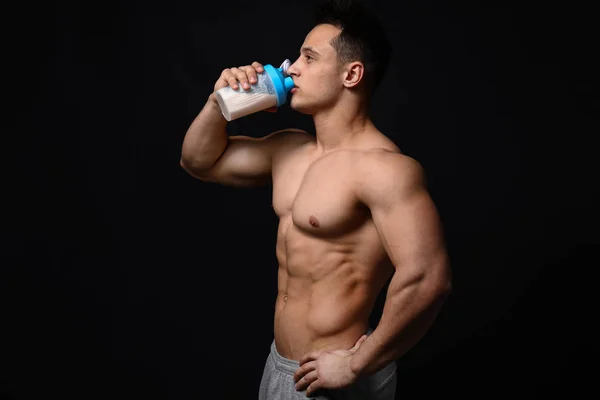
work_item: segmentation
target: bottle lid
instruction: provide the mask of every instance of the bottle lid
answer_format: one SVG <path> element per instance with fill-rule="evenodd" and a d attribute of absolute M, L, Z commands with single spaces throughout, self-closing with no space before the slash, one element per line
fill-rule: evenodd
<path fill-rule="evenodd" d="M 274 85 L 277 97 L 277 108 L 286 102 L 288 92 L 294 87 L 294 83 L 292 78 L 288 75 L 287 71 L 291 63 L 289 59 L 286 59 L 279 68 L 275 68 L 269 64 L 265 65 L 264 68 L 267 73 L 270 77 Z"/>

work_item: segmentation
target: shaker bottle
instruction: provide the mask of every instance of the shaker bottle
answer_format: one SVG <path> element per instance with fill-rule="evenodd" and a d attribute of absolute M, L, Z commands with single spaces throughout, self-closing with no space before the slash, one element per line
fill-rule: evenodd
<path fill-rule="evenodd" d="M 269 64 L 264 65 L 264 72 L 257 75 L 257 83 L 251 85 L 249 90 L 245 90 L 239 85 L 237 91 L 227 86 L 216 91 L 215 95 L 223 115 L 228 122 L 262 110 L 276 106 L 278 107 L 285 103 L 289 91 L 294 87 L 294 83 L 291 77 L 286 73 L 291 63 L 287 58 L 278 69 Z"/>

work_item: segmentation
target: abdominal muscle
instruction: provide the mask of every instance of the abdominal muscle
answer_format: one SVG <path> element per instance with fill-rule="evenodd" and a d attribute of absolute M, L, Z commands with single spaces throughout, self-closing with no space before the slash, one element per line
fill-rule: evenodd
<path fill-rule="evenodd" d="M 376 267 L 357 262 L 349 247 L 343 245 L 330 243 L 296 233 L 292 247 L 289 238 L 285 257 L 278 251 L 280 262 L 278 274 L 278 295 L 275 308 L 274 327 L 275 344 L 279 353 L 286 358 L 298 361 L 308 352 L 316 350 L 350 349 L 369 328 L 369 316 L 380 290 L 389 276 L 387 269 L 375 274 Z"/>

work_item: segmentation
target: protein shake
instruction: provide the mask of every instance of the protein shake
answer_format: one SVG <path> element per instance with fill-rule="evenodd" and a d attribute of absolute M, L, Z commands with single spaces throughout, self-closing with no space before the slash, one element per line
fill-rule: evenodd
<path fill-rule="evenodd" d="M 257 75 L 257 83 L 251 85 L 249 90 L 244 90 L 240 85 L 238 89 L 234 90 L 229 86 L 222 88 L 215 92 L 215 95 L 223 115 L 228 122 L 256 112 L 272 107 L 278 107 L 286 102 L 287 94 L 294 86 L 292 78 L 286 73 L 291 63 L 289 59 L 286 59 L 278 69 L 269 64 L 264 66 L 264 72 Z"/>

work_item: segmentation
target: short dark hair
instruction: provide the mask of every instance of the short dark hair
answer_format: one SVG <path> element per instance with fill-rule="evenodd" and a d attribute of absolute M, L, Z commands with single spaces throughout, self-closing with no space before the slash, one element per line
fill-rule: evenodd
<path fill-rule="evenodd" d="M 382 25 L 376 16 L 361 5 L 351 0 L 327 0 L 318 7 L 315 13 L 315 25 L 326 24 L 334 25 L 341 29 L 341 33 L 331 41 L 331 45 L 336 50 L 339 62 L 344 63 L 355 61 L 361 61 L 365 68 L 364 76 L 367 92 L 370 96 L 379 85 L 385 73 L 391 57 L 392 47 Z"/>

